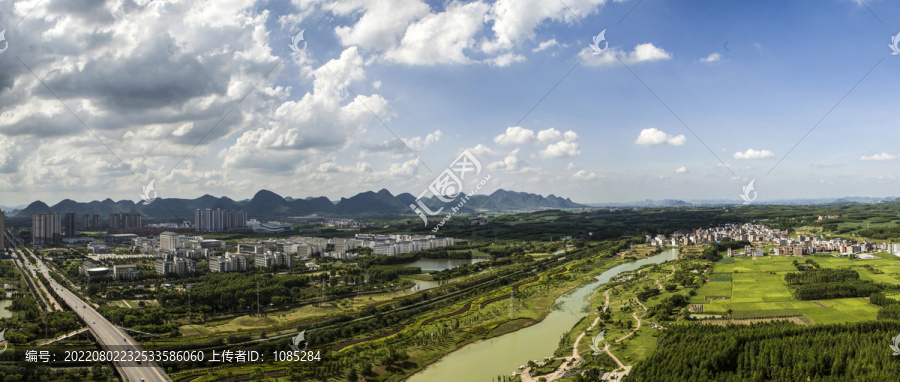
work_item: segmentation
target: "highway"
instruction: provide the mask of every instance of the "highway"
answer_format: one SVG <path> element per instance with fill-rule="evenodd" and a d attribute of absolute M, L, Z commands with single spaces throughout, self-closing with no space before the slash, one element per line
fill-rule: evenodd
<path fill-rule="evenodd" d="M 45 275 L 51 286 L 67 305 L 81 317 L 102 347 L 106 349 L 123 351 L 128 350 L 138 352 L 145 350 L 133 338 L 107 320 L 92 307 L 73 293 L 56 282 L 49 274 L 49 268 L 38 259 L 38 270 Z M 145 382 L 172 381 L 155 362 L 146 361 L 139 364 L 133 361 L 112 363 L 127 382 Z M 17 243 L 22 244 L 17 239 Z"/>

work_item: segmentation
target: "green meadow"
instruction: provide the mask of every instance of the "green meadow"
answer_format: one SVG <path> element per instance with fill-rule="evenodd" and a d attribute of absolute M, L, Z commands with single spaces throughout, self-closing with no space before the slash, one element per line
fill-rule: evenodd
<path fill-rule="evenodd" d="M 843 268 L 856 270 L 862 279 L 882 283 L 900 285 L 900 258 L 890 254 L 876 254 L 880 259 L 868 260 L 858 260 L 825 255 L 800 258 L 779 256 L 725 258 L 716 263 L 707 283 L 700 287 L 690 301 L 694 304 L 704 304 L 704 313 L 724 314 L 731 310 L 734 319 L 772 317 L 794 315 L 804 315 L 814 323 L 820 324 L 874 320 L 879 309 L 865 298 L 847 298 L 816 301 L 803 301 L 795 299 L 784 279 L 785 274 L 798 271 L 792 261 L 804 262 L 809 258 L 823 268 Z"/>

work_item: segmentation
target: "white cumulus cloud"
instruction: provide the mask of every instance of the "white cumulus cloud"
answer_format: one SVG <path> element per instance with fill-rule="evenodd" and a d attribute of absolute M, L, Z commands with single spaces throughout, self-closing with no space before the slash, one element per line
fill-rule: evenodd
<path fill-rule="evenodd" d="M 546 149 L 540 151 L 537 155 L 540 158 L 548 159 L 569 157 L 579 155 L 581 154 L 580 145 L 580 137 L 575 132 L 570 130 L 563 134 L 562 140 L 547 146 Z"/>
<path fill-rule="evenodd" d="M 872 155 L 868 156 L 861 156 L 859 160 L 872 161 L 899 160 L 900 158 L 900 154 L 882 153 Z"/>
<path fill-rule="evenodd" d="M 594 55 L 593 50 L 589 47 L 585 47 L 580 51 L 579 56 L 583 58 L 583 64 L 590 66 L 611 66 L 618 65 L 620 61 L 627 65 L 637 64 L 645 62 L 662 61 L 671 59 L 672 55 L 661 48 L 656 46 L 651 43 L 638 44 L 631 52 L 624 51 L 614 47 L 610 47 L 603 53 L 599 55 Z"/>
<path fill-rule="evenodd" d="M 533 130 L 528 129 L 517 126 L 508 127 L 505 133 L 497 136 L 493 139 L 495 143 L 506 145 L 517 145 L 530 142 L 535 139 L 535 134 Z"/>
<path fill-rule="evenodd" d="M 462 64 L 474 62 L 465 53 L 475 45 L 474 36 L 482 29 L 483 15 L 487 12 L 488 6 L 480 1 L 468 4 L 450 3 L 444 12 L 429 14 L 420 20 L 410 25 L 400 41 L 398 46 L 387 51 L 385 55 L 388 60 L 403 63 L 417 65 L 453 64 Z M 496 66 L 503 67 L 515 62 L 522 61 L 524 57 L 510 53 L 496 57 L 490 63 Z"/>
<path fill-rule="evenodd" d="M 556 39 L 551 39 L 546 41 L 539 43 L 538 47 L 532 49 L 532 52 L 536 53 L 553 47 L 557 47 L 561 45 L 560 44 Z"/>
<path fill-rule="evenodd" d="M 721 57 L 719 53 L 716 52 L 711 54 L 704 58 L 701 58 L 700 61 L 706 63 L 710 63 L 717 62 L 721 60 Z"/>
<path fill-rule="evenodd" d="M 497 67 L 506 67 L 514 63 L 521 62 L 526 60 L 525 56 L 524 56 L 510 52 L 485 60 L 489 65 Z"/>
<path fill-rule="evenodd" d="M 734 153 L 733 158 L 738 159 L 752 160 L 755 159 L 767 159 L 775 157 L 775 153 L 768 150 L 755 150 L 751 148 L 743 152 L 738 152 Z"/>
<path fill-rule="evenodd" d="M 641 145 L 653 146 L 664 145 L 680 146 L 686 142 L 686 137 L 682 135 L 673 136 L 655 128 L 648 128 L 641 131 L 638 138 L 636 139 L 635 143 Z"/>
<path fill-rule="evenodd" d="M 502 155 L 500 151 L 490 148 L 482 144 L 479 144 L 474 147 L 467 150 L 471 153 L 477 157 L 490 157 Z M 458 153 L 459 154 L 462 152 Z"/>

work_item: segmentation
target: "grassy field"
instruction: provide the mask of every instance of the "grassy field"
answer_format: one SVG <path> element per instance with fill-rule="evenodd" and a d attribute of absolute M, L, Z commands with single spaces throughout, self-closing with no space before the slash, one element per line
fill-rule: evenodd
<path fill-rule="evenodd" d="M 792 262 L 796 260 L 802 263 L 807 259 L 811 259 L 824 268 L 845 268 L 857 271 L 861 279 L 900 285 L 900 258 L 887 254 L 879 254 L 880 259 L 870 260 L 858 260 L 829 256 L 808 256 L 802 259 L 791 257 L 769 256 L 754 258 L 740 257 L 720 260 L 715 266 L 709 282 L 698 289 L 696 295 L 690 299 L 692 304 L 704 304 L 704 312 L 715 313 L 726 313 L 731 309 L 734 318 L 756 318 L 802 314 L 817 324 L 864 321 L 875 319 L 878 307 L 869 303 L 865 298 L 851 298 L 824 300 L 818 302 L 797 300 L 791 295 L 790 290 L 784 281 L 784 274 L 797 271 Z M 707 297 L 732 297 L 724 300 L 707 300 Z M 880 273 L 875 273 L 864 267 L 868 265 Z M 731 276 L 731 281 L 725 281 Z"/>
<path fill-rule="evenodd" d="M 373 302 L 387 301 L 398 296 L 397 292 L 365 296 L 360 299 L 348 299 L 327 303 L 321 306 L 310 305 L 283 311 L 268 313 L 266 317 L 258 318 L 247 315 L 228 320 L 215 321 L 200 325 L 183 325 L 178 330 L 184 335 L 211 334 L 236 331 L 240 329 L 257 329 L 282 326 L 291 322 L 306 318 L 351 311 L 358 309 Z"/>

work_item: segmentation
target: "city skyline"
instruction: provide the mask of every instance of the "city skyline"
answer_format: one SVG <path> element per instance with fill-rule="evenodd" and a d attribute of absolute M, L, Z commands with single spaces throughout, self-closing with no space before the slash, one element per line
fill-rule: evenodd
<path fill-rule="evenodd" d="M 503 189 L 569 198 L 580 203 L 720 199 L 739 200 L 740 188 L 755 178 L 759 200 L 893 196 L 900 177 L 890 174 L 900 155 L 889 143 L 900 136 L 890 123 L 899 80 L 892 74 L 900 62 L 889 46 L 900 27 L 890 16 L 900 11 L 900 4 L 846 0 L 725 4 L 647 3 L 594 0 L 547 1 L 542 7 L 506 0 L 492 2 L 354 1 L 261 4 L 245 0 L 217 6 L 207 2 L 98 3 L 88 10 L 74 9 L 61 2 L 32 3 L 4 1 L 0 23 L 10 47 L 0 55 L 0 196 L 10 207 L 42 200 L 50 204 L 77 189 L 78 201 L 135 199 L 152 179 L 161 198 L 225 195 L 242 201 L 262 188 L 293 197 L 325 196 L 332 200 L 381 188 L 418 195 L 465 148 L 474 154 L 492 177 L 481 193 Z M 591 39 L 606 30 L 607 51 L 594 56 Z M 302 29 L 307 49 L 294 54 L 291 42 Z"/>

